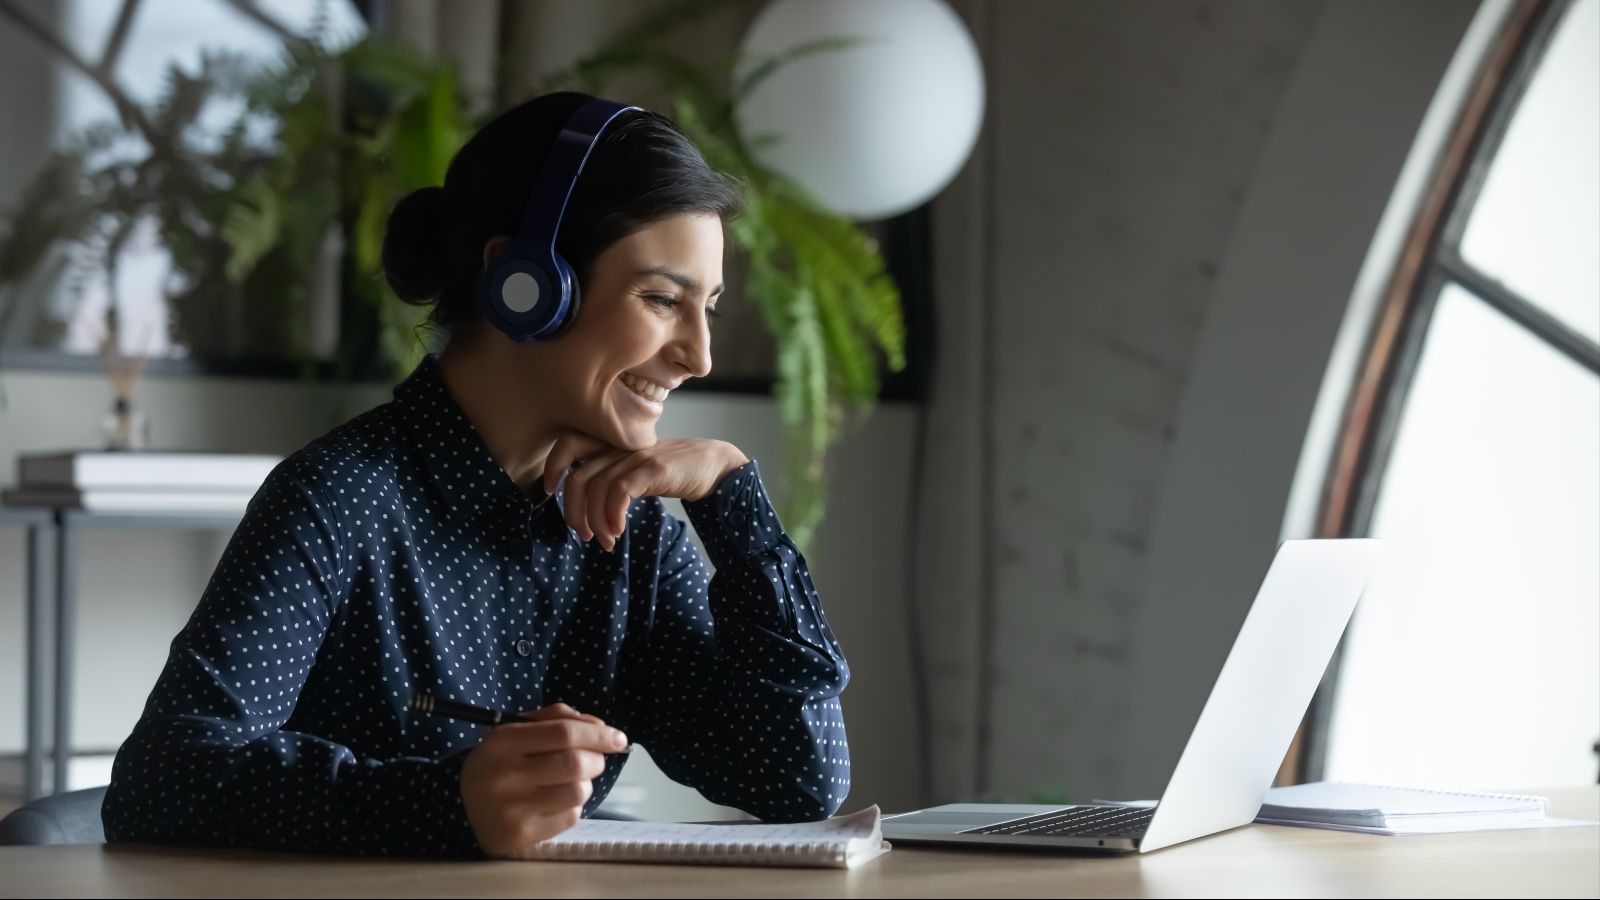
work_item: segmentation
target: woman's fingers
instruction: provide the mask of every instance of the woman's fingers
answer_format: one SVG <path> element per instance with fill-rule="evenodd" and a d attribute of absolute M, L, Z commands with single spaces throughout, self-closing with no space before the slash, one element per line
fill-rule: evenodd
<path fill-rule="evenodd" d="M 603 516 L 608 528 L 619 540 L 626 527 L 628 510 L 632 501 L 639 495 L 631 487 L 632 478 L 631 474 L 626 473 L 620 476 L 612 478 L 604 503 Z"/>
<path fill-rule="evenodd" d="M 571 718 L 589 722 L 598 725 L 606 725 L 604 721 L 596 716 L 582 713 L 565 703 L 555 702 L 533 710 L 522 711 L 519 715 L 527 721 L 544 721 L 556 718 Z"/>
<path fill-rule="evenodd" d="M 543 477 L 543 487 L 546 494 L 553 494 L 560 482 L 562 477 L 573 464 L 604 452 L 610 448 L 601 441 L 580 432 L 568 432 L 557 439 L 546 459 Z"/>
<path fill-rule="evenodd" d="M 613 727 L 569 718 L 554 718 L 537 722 L 521 722 L 497 726 L 481 746 L 492 747 L 492 752 L 512 757 L 530 757 L 543 754 L 567 751 L 586 751 L 598 754 L 622 752 L 628 745 L 626 734 Z"/>
<path fill-rule="evenodd" d="M 626 527 L 628 506 L 633 499 L 644 494 L 640 487 L 640 472 L 645 467 L 643 454 L 635 453 L 607 468 L 599 479 L 588 486 L 589 522 L 596 532 L 603 547 L 609 551 L 614 549 Z"/>
<path fill-rule="evenodd" d="M 567 522 L 578 534 L 580 540 L 587 541 L 595 536 L 596 530 L 589 520 L 589 493 L 592 488 L 604 491 L 603 477 L 606 471 L 627 455 L 618 451 L 607 451 L 585 460 L 567 477 L 564 490 L 563 509 Z"/>

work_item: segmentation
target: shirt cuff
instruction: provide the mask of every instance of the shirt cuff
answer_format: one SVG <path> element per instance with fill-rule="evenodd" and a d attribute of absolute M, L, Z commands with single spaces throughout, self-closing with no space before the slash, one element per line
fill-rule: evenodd
<path fill-rule="evenodd" d="M 393 844 L 405 848 L 408 836 L 412 841 L 437 841 L 442 853 L 434 851 L 431 846 L 416 848 L 425 854 L 473 858 L 486 858 L 466 813 L 460 785 L 463 765 L 472 748 L 466 748 L 438 759 L 416 758 L 414 766 L 386 765 L 405 785 L 393 784 L 388 792 L 397 798 L 404 797 L 407 802 L 385 812 L 391 826 L 406 832 L 394 834 Z M 406 808 L 413 812 L 408 817 Z"/>
<path fill-rule="evenodd" d="M 764 553 L 787 541 L 777 514 L 765 489 L 756 460 L 752 460 L 725 475 L 712 492 L 699 500 L 685 502 L 684 507 L 713 564 L 720 569 Z"/>

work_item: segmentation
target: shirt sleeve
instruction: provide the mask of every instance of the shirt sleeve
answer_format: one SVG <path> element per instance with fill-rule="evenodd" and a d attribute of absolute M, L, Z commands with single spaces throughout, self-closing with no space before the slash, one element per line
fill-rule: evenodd
<path fill-rule="evenodd" d="M 755 461 L 728 474 L 710 496 L 684 505 L 716 569 L 710 577 L 682 521 L 661 512 L 662 535 L 644 676 L 633 681 L 628 698 L 634 739 L 648 747 L 654 760 L 670 778 L 699 790 L 708 799 L 774 822 L 815 820 L 835 814 L 849 791 L 849 752 L 839 698 L 849 679 L 849 667 L 826 619 L 803 557 L 783 530 L 762 483 Z"/>
<path fill-rule="evenodd" d="M 479 854 L 460 796 L 460 758 L 364 758 L 338 742 L 285 728 L 349 584 L 335 505 L 327 500 L 315 467 L 291 459 L 274 471 L 250 504 L 190 620 L 171 644 L 168 660 L 134 730 L 117 755 L 102 811 L 107 840 L 232 846 L 343 853 L 451 856 Z"/>

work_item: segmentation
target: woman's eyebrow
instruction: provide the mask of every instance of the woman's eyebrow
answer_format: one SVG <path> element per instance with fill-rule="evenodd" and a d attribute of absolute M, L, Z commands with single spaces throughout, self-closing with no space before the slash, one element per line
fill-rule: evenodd
<path fill-rule="evenodd" d="M 697 280 L 686 274 L 666 267 L 656 267 L 636 272 L 640 276 L 654 275 L 667 278 L 691 293 L 698 294 L 701 290 L 701 285 Z M 718 297 L 725 290 L 725 284 L 720 284 L 708 294 L 708 299 Z"/>

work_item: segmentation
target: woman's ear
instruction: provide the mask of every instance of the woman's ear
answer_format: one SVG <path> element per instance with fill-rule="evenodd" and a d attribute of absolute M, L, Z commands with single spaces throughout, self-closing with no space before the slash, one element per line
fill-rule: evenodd
<path fill-rule="evenodd" d="M 508 237 L 502 235 L 491 237 L 486 243 L 483 250 L 483 265 L 486 270 L 490 268 L 493 261 L 501 255 L 510 241 Z"/>

